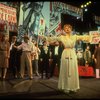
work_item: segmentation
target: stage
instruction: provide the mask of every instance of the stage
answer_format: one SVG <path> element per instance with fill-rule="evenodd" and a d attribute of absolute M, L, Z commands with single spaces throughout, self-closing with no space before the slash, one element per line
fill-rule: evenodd
<path fill-rule="evenodd" d="M 38 77 L 34 77 L 34 79 L 32 80 L 27 79 L 29 78 L 21 79 L 12 79 L 4 81 L 1 81 L 0 79 L 0 98 L 21 98 L 28 99 L 32 98 L 39 99 L 54 99 L 52 98 L 57 99 L 82 99 L 80 98 L 87 99 L 100 99 L 100 79 L 98 79 L 91 77 L 81 78 L 80 76 L 80 90 L 76 93 L 65 94 L 58 91 L 57 84 L 58 86 L 58 77 L 54 77 L 49 79 L 41 79 Z"/>

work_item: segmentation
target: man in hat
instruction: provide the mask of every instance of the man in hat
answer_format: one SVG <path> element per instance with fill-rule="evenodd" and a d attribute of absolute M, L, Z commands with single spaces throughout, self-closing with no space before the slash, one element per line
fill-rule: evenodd
<path fill-rule="evenodd" d="M 25 63 L 27 68 L 28 71 L 29 79 L 32 79 L 33 78 L 32 65 L 31 59 L 31 55 L 34 51 L 34 44 L 33 43 L 29 41 L 29 39 L 28 35 L 24 35 L 24 42 L 16 48 L 18 49 L 22 49 L 21 62 L 21 69 L 20 70 L 21 78 L 24 78 L 25 67 Z"/>

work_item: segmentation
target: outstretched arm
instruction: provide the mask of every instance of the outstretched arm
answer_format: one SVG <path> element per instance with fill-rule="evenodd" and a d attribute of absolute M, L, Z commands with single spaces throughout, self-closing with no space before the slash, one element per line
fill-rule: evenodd
<path fill-rule="evenodd" d="M 76 40 L 80 40 L 85 41 L 90 43 L 92 40 L 92 35 L 76 35 Z"/>
<path fill-rule="evenodd" d="M 59 41 L 60 43 L 62 36 L 53 36 L 51 37 L 40 35 L 39 36 L 40 39 L 48 41 L 49 43 L 53 43 L 57 41 Z"/>

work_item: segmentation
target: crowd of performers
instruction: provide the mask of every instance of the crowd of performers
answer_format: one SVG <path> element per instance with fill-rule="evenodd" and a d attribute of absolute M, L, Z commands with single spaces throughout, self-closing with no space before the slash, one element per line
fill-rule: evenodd
<path fill-rule="evenodd" d="M 49 46 L 47 41 L 43 41 L 43 45 L 38 46 L 38 45 L 37 41 L 34 40 L 30 41 L 29 37 L 26 35 L 24 35 L 23 40 L 25 41 L 21 42 L 23 43 L 17 42 L 17 36 L 12 36 L 11 41 L 10 43 L 7 35 L 3 35 L 1 36 L 0 47 L 0 77 L 4 80 L 9 72 L 12 73 L 12 77 L 15 78 L 25 78 L 25 74 L 27 74 L 29 77 L 29 79 L 33 79 L 34 74 L 35 75 L 40 77 L 43 78 L 45 72 L 45 78 L 49 78 L 53 76 L 54 75 L 55 65 L 58 65 L 60 68 L 60 62 L 61 54 L 63 49 L 63 45 L 58 42 L 56 42 L 50 45 Z M 51 64 L 49 63 L 52 62 Z M 4 58 L 5 56 L 6 58 Z M 4 60 L 6 59 L 6 61 Z M 8 69 L 8 72 L 7 71 Z"/>
<path fill-rule="evenodd" d="M 2 35 L 0 45 L 0 63 L 1 67 L 0 68 L 3 70 L 0 70 L 0 74 L 1 74 L 3 79 L 5 79 L 7 71 L 8 68 L 10 72 L 11 72 L 14 78 L 23 78 L 27 70 L 28 72 L 27 74 L 29 75 L 30 79 L 33 78 L 33 73 L 38 76 L 42 75 L 41 76 L 41 78 L 43 78 L 43 74 L 45 71 L 46 78 L 50 78 L 50 77 L 54 76 L 55 65 L 56 66 L 58 66 L 58 70 L 59 72 L 60 65 L 60 61 L 62 52 L 64 48 L 62 44 L 63 43 L 61 43 L 57 41 L 54 43 L 50 43 L 49 45 L 47 41 L 43 41 L 43 45 L 38 45 L 37 41 L 33 40 L 30 43 L 29 38 L 26 34 L 23 38 L 24 40 L 24 42 L 23 43 L 17 42 L 17 36 L 12 36 L 11 42 L 8 42 L 7 37 L 6 35 Z M 79 66 L 86 66 L 84 65 L 88 64 L 88 66 L 92 66 L 94 70 L 94 74 L 96 71 L 95 59 L 94 55 L 96 55 L 96 48 L 99 47 L 99 44 L 93 45 L 95 46 L 90 49 L 91 45 L 86 43 L 85 47 L 84 45 L 85 50 L 79 49 L 76 51 L 78 63 Z M 7 56 L 6 63 L 3 62 L 5 56 Z M 29 43 L 29 47 L 28 45 L 27 43 Z M 98 54 L 97 56 L 99 56 Z M 8 52 L 5 52 L 6 51 Z"/>
<path fill-rule="evenodd" d="M 53 37 L 39 36 L 39 38 L 43 39 L 43 45 L 38 45 L 37 41 L 33 40 L 30 41 L 30 39 L 27 34 L 27 33 L 23 36 L 23 40 L 21 43 L 17 41 L 17 36 L 12 36 L 12 38 L 10 42 L 9 43 L 9 39 L 8 35 L 4 34 L 1 35 L 0 40 L 0 74 L 1 80 L 5 80 L 7 76 L 7 73 L 12 73 L 13 78 L 20 78 L 24 79 L 26 76 L 24 75 L 27 75 L 28 79 L 31 79 L 31 81 L 34 77 L 34 75 L 38 76 L 43 79 L 44 78 L 48 79 L 54 76 L 55 66 L 58 66 L 59 79 L 58 84 L 58 88 L 62 90 L 64 90 L 64 92 L 74 91 L 75 89 L 75 91 L 80 88 L 79 83 L 78 65 L 79 63 L 79 65 L 84 64 L 82 65 L 88 64 L 94 67 L 95 68 L 94 70 L 96 73 L 96 78 L 100 78 L 99 72 L 100 66 L 99 57 L 100 59 L 100 41 L 97 46 L 96 44 L 94 51 L 89 50 L 89 45 L 86 45 L 85 49 L 82 55 L 84 56 L 82 57 L 81 57 L 79 49 L 77 53 L 75 50 L 75 42 L 81 40 L 90 41 L 90 36 L 83 36 L 73 35 L 71 34 L 72 28 L 72 26 L 68 24 L 67 24 L 65 25 L 64 26 L 64 31 L 66 32 L 65 36 L 63 33 L 62 35 L 57 37 Z M 74 84 L 73 82 L 74 79 Z"/>
<path fill-rule="evenodd" d="M 38 42 L 34 40 L 30 41 L 30 38 L 26 34 L 23 38 L 24 42 L 17 42 L 17 36 L 12 36 L 11 39 L 10 43 L 7 35 L 1 35 L 0 38 L 0 79 L 1 77 L 4 81 L 7 75 L 5 74 L 10 73 L 11 73 L 13 78 L 24 78 L 25 74 L 28 74 L 30 80 L 31 79 L 32 79 L 34 74 L 39 77 L 43 78 L 45 72 L 45 78 L 49 79 L 49 78 L 54 76 L 55 67 L 57 66 L 59 72 L 60 69 L 61 55 L 64 48 L 64 47 L 62 43 L 57 41 L 53 43 L 48 43 L 48 41 L 43 41 L 43 45 L 38 45 Z M 96 76 L 97 79 L 99 76 L 99 70 L 98 72 L 99 67 L 96 67 L 95 58 L 96 55 L 99 60 L 99 55 L 97 49 L 98 48 L 100 47 L 100 43 L 98 44 L 92 45 L 92 46 L 88 43 L 84 43 L 83 45 L 82 43 L 81 46 L 84 45 L 83 48 L 83 50 L 80 46 L 78 49 L 78 45 L 81 45 L 79 44 L 77 44 L 76 51 L 78 63 L 78 66 L 89 66 L 93 67 L 94 71 L 94 73 L 97 73 Z M 77 41 L 78 43 L 82 41 Z M 8 69 L 8 72 L 7 71 Z"/>

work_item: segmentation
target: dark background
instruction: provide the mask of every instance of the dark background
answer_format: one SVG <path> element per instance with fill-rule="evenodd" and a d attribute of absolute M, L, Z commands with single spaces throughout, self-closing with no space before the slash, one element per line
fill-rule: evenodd
<path fill-rule="evenodd" d="M 76 17 L 66 14 L 62 14 L 61 17 L 62 24 L 61 24 L 63 28 L 64 23 L 65 24 L 68 23 L 72 25 L 73 26 L 73 30 L 74 28 L 76 32 L 77 31 L 81 33 L 82 32 L 87 32 L 91 30 L 91 31 L 96 30 L 97 30 L 97 26 L 100 26 L 100 25 L 95 23 L 95 21 L 94 16 L 97 15 L 95 16 L 100 16 L 100 1 L 94 0 L 91 1 L 92 3 L 86 7 L 88 10 L 89 11 L 85 12 L 85 7 L 83 10 L 83 22 L 81 19 L 77 19 Z M 62 2 L 68 4 L 81 8 L 82 3 L 83 5 L 90 1 L 91 0 L 79 0 L 73 1 L 75 0 L 71 1 L 70 0 L 68 1 L 64 1 Z"/>

